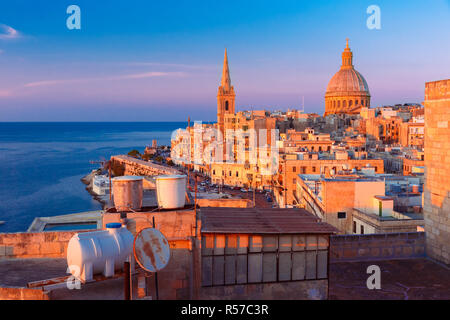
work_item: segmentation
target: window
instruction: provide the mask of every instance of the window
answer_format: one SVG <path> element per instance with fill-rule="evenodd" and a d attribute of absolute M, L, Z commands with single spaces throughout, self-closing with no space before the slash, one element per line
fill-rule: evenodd
<path fill-rule="evenodd" d="M 293 178 L 293 183 L 295 186 L 296 182 L 296 178 Z"/>
<path fill-rule="evenodd" d="M 213 175 L 215 175 L 215 170 L 213 170 Z"/>
<path fill-rule="evenodd" d="M 338 219 L 345 219 L 346 217 L 346 212 L 338 212 Z"/>
<path fill-rule="evenodd" d="M 302 166 L 301 168 L 301 172 L 302 174 L 306 174 L 306 167 Z"/>
<path fill-rule="evenodd" d="M 357 232 L 357 225 L 356 221 L 353 221 L 353 233 L 356 234 Z"/>
<path fill-rule="evenodd" d="M 236 173 L 236 177 L 239 177 L 239 174 L 237 170 Z"/>
<path fill-rule="evenodd" d="M 312 172 L 316 172 L 316 167 L 314 165 L 312 168 Z"/>
<path fill-rule="evenodd" d="M 229 172 L 229 176 L 231 177 L 232 176 L 232 172 L 230 170 Z"/>
<path fill-rule="evenodd" d="M 229 109 L 229 102 L 227 101 L 225 101 L 225 110 L 228 111 Z"/>
<path fill-rule="evenodd" d="M 292 172 L 296 172 L 296 167 L 294 167 L 296 166 L 292 167 Z"/>
<path fill-rule="evenodd" d="M 254 283 L 263 283 L 323 279 L 327 279 L 328 253 L 329 239 L 327 235 L 306 235 L 302 234 L 290 235 L 272 235 L 202 234 L 201 262 L 202 286 L 215 286 Z"/>
<path fill-rule="evenodd" d="M 360 228 L 361 232 L 359 233 L 364 234 L 364 227 L 362 224 Z"/>

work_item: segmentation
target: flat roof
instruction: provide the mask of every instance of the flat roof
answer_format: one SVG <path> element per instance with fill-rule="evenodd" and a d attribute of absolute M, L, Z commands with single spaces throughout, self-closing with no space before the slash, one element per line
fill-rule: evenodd
<path fill-rule="evenodd" d="M 200 208 L 202 225 L 201 230 L 202 233 L 227 233 L 250 234 L 331 234 L 339 231 L 329 224 L 320 221 L 320 219 L 303 209 L 256 208 L 220 208 L 210 207 L 210 208 Z"/>

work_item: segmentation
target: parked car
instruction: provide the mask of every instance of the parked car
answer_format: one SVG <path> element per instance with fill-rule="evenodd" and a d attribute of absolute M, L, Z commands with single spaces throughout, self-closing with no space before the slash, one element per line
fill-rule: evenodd
<path fill-rule="evenodd" d="M 245 193 L 246 192 L 248 191 L 244 188 L 243 188 L 241 189 L 240 190 L 240 191 Z"/>

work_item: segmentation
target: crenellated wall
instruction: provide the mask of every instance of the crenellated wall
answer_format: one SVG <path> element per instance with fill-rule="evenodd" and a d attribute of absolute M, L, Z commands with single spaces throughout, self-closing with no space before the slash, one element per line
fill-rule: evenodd
<path fill-rule="evenodd" d="M 166 175 L 181 174 L 178 170 L 150 162 L 138 159 L 125 155 L 120 155 L 111 157 L 112 170 L 115 176 L 120 176 L 124 175 L 147 176 Z"/>

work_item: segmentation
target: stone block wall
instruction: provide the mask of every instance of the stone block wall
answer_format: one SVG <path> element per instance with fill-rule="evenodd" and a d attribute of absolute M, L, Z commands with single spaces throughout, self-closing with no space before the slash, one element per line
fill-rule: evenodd
<path fill-rule="evenodd" d="M 427 255 L 448 265 L 450 264 L 450 79 L 425 83 L 425 144 L 424 148 L 425 154 L 425 171 L 424 210 Z"/>
<path fill-rule="evenodd" d="M 168 167 L 134 158 L 129 156 L 123 155 L 119 155 L 111 157 L 112 170 L 115 176 L 119 176 L 126 175 L 147 176 L 166 175 L 181 174 L 178 170 Z"/>
<path fill-rule="evenodd" d="M 41 289 L 34 289 L 18 287 L 0 287 L 0 300 L 49 300 L 49 292 L 45 291 Z"/>
<path fill-rule="evenodd" d="M 378 234 L 356 235 L 339 235 L 330 237 L 330 263 L 340 262 L 381 260 L 402 259 L 419 258 L 425 256 L 425 233 L 421 232 L 410 232 L 408 233 L 392 233 Z"/>
<path fill-rule="evenodd" d="M 74 231 L 67 231 L 63 232 L 51 232 L 29 233 L 0 233 L 0 259 L 5 258 L 62 258 L 66 257 L 68 243 L 72 236 L 78 232 Z"/>

